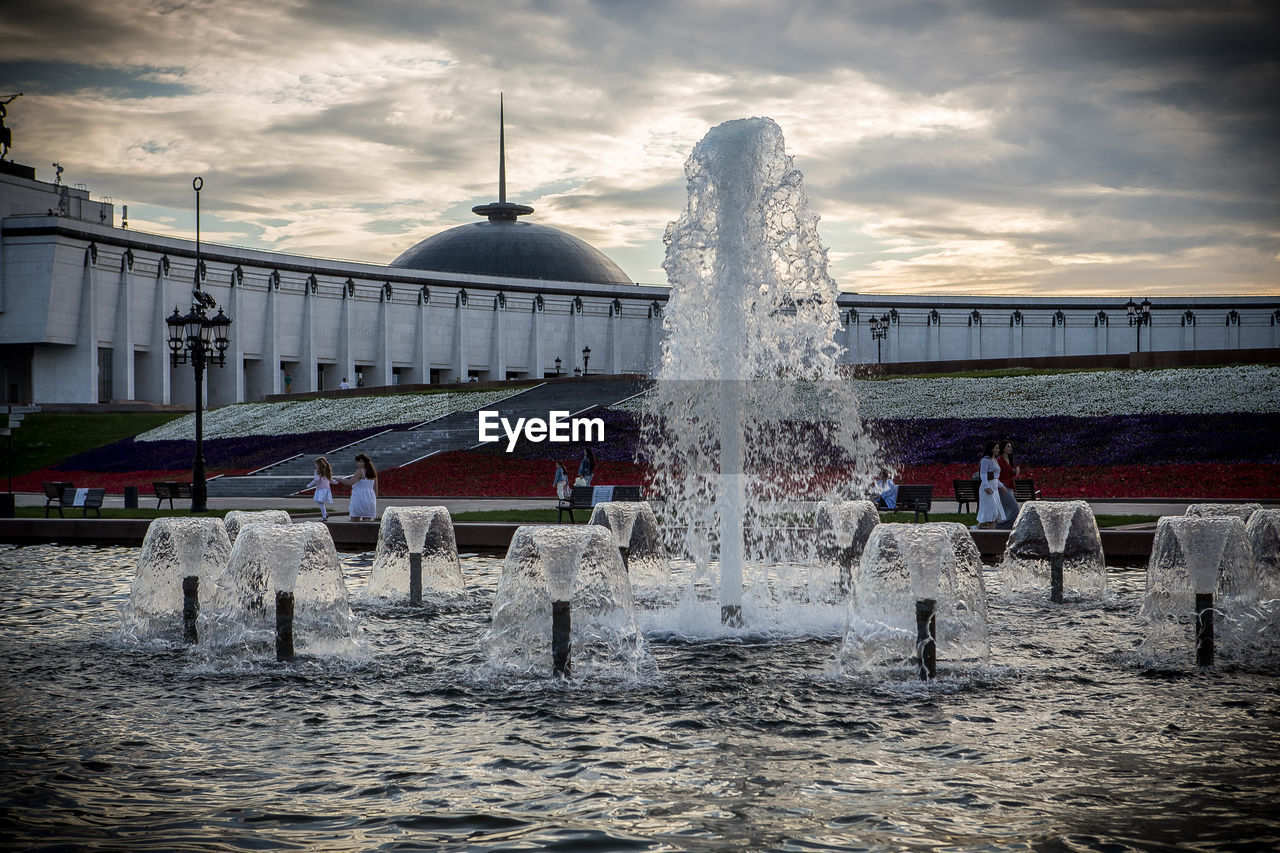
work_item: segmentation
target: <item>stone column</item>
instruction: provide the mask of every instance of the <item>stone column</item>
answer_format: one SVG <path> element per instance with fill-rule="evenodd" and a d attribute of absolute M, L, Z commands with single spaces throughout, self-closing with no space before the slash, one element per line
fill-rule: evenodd
<path fill-rule="evenodd" d="M 133 277 L 132 272 L 134 257 L 131 249 L 126 249 L 121 258 L 119 285 L 119 296 L 116 306 L 116 320 L 114 338 L 113 381 L 113 396 L 128 400 L 135 399 L 135 364 L 133 324 Z"/>
<path fill-rule="evenodd" d="M 570 355 L 566 368 L 569 374 L 573 374 L 573 368 L 582 369 L 581 350 L 583 346 L 581 339 L 581 327 L 583 304 L 581 297 L 575 296 L 569 306 L 571 316 L 570 323 Z"/>
<path fill-rule="evenodd" d="M 246 402 L 245 351 L 243 330 L 245 321 L 242 296 L 243 288 L 243 269 L 238 265 L 231 271 L 227 311 L 233 322 L 228 332 L 230 339 L 227 357 L 233 371 L 233 403 Z"/>
<path fill-rule="evenodd" d="M 96 298 L 98 279 L 97 263 L 98 255 L 97 245 L 91 243 L 85 250 L 80 305 L 80 313 L 77 340 L 81 352 L 74 382 L 76 389 L 72 400 L 94 403 L 98 402 L 98 371 L 99 367 Z"/>
<path fill-rule="evenodd" d="M 278 309 L 280 278 L 279 270 L 272 270 L 267 282 L 266 310 L 263 346 L 263 359 L 266 363 L 270 380 L 270 394 L 283 394 L 284 386 L 279 343 Z M 298 387 L 302 379 L 298 376 L 294 376 L 294 387 Z"/>
<path fill-rule="evenodd" d="M 610 342 L 609 357 L 609 374 L 617 375 L 622 372 L 621 345 L 621 329 L 622 307 L 620 300 L 615 298 L 610 306 L 609 323 L 609 338 Z"/>
<path fill-rule="evenodd" d="M 338 380 L 345 376 L 354 388 L 357 380 L 351 342 L 352 313 L 355 309 L 355 282 L 349 277 L 344 283 L 343 290 L 343 299 L 338 337 Z"/>
<path fill-rule="evenodd" d="M 544 379 L 546 374 L 544 341 L 543 336 L 545 301 L 543 295 L 539 294 L 533 298 L 531 310 L 531 328 L 529 361 L 531 378 Z"/>
<path fill-rule="evenodd" d="M 430 292 L 427 286 L 423 285 L 418 293 L 417 334 L 417 344 L 415 358 L 416 382 L 423 384 L 429 384 L 431 380 L 431 358 L 432 352 L 430 336 Z"/>
<path fill-rule="evenodd" d="M 166 282 L 170 264 L 167 256 L 161 256 L 157 261 L 156 276 L 154 284 L 151 330 L 148 336 L 150 347 L 147 361 L 148 369 L 145 381 L 147 398 L 165 405 L 171 404 L 171 373 L 168 343 L 168 329 L 166 321 L 171 303 Z"/>
<path fill-rule="evenodd" d="M 490 364 L 491 378 L 500 381 L 505 380 L 507 371 L 506 344 L 506 326 L 505 322 L 506 308 L 506 298 L 504 293 L 500 291 L 495 296 L 493 302 L 494 322 L 493 327 L 494 331 L 491 349 Z"/>
<path fill-rule="evenodd" d="M 453 365 L 456 375 L 456 381 L 463 382 L 467 381 L 469 371 L 468 340 L 467 304 L 469 299 L 466 289 L 461 289 L 455 297 L 455 321 L 456 325 L 455 346 Z"/>

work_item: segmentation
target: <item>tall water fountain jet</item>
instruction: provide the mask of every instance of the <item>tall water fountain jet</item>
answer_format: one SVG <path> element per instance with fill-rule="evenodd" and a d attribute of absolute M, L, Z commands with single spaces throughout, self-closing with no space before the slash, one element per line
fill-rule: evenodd
<path fill-rule="evenodd" d="M 656 517 L 649 502 L 601 502 L 594 507 L 589 524 L 605 527 L 612 532 L 618 544 L 634 595 L 655 597 L 668 590 L 671 578 L 671 569 Z"/>
<path fill-rule="evenodd" d="M 225 515 L 224 521 L 230 541 L 234 544 L 241 529 L 251 524 L 292 524 L 292 518 L 286 510 L 268 510 L 254 511 L 232 510 Z"/>
<path fill-rule="evenodd" d="M 422 605 L 424 596 L 438 603 L 464 598 L 466 594 L 451 517 L 446 507 L 406 507 L 388 506 L 382 515 L 375 555 L 367 587 L 361 597 L 406 602 L 412 606 Z"/>
<path fill-rule="evenodd" d="M 1253 553 L 1261 591 L 1264 597 L 1270 599 L 1280 598 L 1280 509 L 1260 509 L 1252 514 L 1246 526 L 1246 534 Z"/>
<path fill-rule="evenodd" d="M 356 650 L 357 628 L 351 611 L 342 568 L 328 527 L 316 521 L 284 525 L 254 524 L 242 528 L 207 607 L 201 612 L 201 641 L 212 658 L 240 653 L 255 657 L 274 648 L 280 657 L 279 604 L 287 603 L 290 615 L 288 657 L 294 649 L 312 655 L 352 655 Z"/>
<path fill-rule="evenodd" d="M 1100 533 L 1091 508 L 1086 501 L 1049 502 L 1045 501 L 1029 501 L 1023 504 L 1008 539 L 1000 570 L 1002 582 L 1010 591 L 1027 591 L 1048 588 L 1051 601 L 1061 604 L 1066 588 L 1087 594 L 1100 595 L 1106 586 L 1106 568 Z"/>
<path fill-rule="evenodd" d="M 202 518 L 163 517 L 155 519 L 149 526 L 139 555 L 137 570 L 128 603 L 122 607 L 122 626 L 125 631 L 143 637 L 184 634 L 186 642 L 195 642 L 198 596 L 211 596 L 216 580 L 225 568 L 231 549 L 231 544 L 221 518 Z"/>
<path fill-rule="evenodd" d="M 510 544 L 494 600 L 490 628 L 485 639 L 489 649 L 489 666 L 496 671 L 533 676 L 597 676 L 631 678 L 653 670 L 653 662 L 637 625 L 632 591 L 615 537 L 607 527 L 596 525 L 578 526 L 525 526 L 517 529 Z"/>
<path fill-rule="evenodd" d="M 1239 654 L 1257 645 L 1267 624 L 1258 611 L 1259 585 L 1252 550 L 1241 519 L 1230 515 L 1209 516 L 1167 516 L 1159 519 L 1147 571 L 1147 587 L 1141 613 L 1148 630 L 1139 650 L 1151 661 L 1185 660 L 1194 647 L 1197 666 L 1212 665 L 1219 650 Z"/>
<path fill-rule="evenodd" d="M 850 593 L 854 567 L 859 563 L 873 529 L 879 522 L 879 512 L 875 504 L 868 500 L 851 501 L 822 501 L 817 507 L 814 524 L 816 561 L 825 574 L 835 576 L 825 579 L 828 586 L 842 594 Z"/>
<path fill-rule="evenodd" d="M 711 129 L 695 147 L 686 165 L 688 204 L 679 219 L 667 228 L 665 268 L 671 285 L 658 381 L 642 424 L 647 454 L 655 469 L 655 491 L 664 497 L 664 522 L 673 533 L 673 552 L 693 559 L 701 576 L 709 577 L 713 550 L 719 550 L 721 621 L 740 625 L 744 563 L 749 559 L 777 562 L 803 559 L 809 549 L 806 535 L 776 536 L 779 516 L 796 511 L 796 499 L 860 495 L 870 482 L 875 446 L 862 429 L 853 392 L 838 370 L 836 284 L 827 271 L 827 257 L 803 189 L 802 176 L 785 152 L 782 131 L 770 118 L 728 121 Z M 836 481 L 823 470 L 842 465 L 851 470 Z"/>
<path fill-rule="evenodd" d="M 968 530 L 961 524 L 939 522 L 920 524 L 880 524 L 873 528 L 852 578 L 852 597 L 845 634 L 838 660 L 845 672 L 862 671 L 878 666 L 910 662 L 912 672 L 927 679 L 935 676 L 936 655 L 954 663 L 985 663 L 989 656 L 986 594 L 981 556 Z"/>

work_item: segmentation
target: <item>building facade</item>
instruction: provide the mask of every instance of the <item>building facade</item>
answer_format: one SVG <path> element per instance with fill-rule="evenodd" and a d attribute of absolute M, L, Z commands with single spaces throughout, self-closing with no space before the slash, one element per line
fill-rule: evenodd
<path fill-rule="evenodd" d="M 574 372 L 654 374 L 659 360 L 667 287 L 605 281 L 579 281 L 454 272 L 320 259 L 249 249 L 202 245 L 202 285 L 233 319 L 226 367 L 207 374 L 207 404 L 217 406 L 280 393 L 337 389 L 341 382 L 387 385 L 537 378 Z M 186 313 L 196 279 L 196 245 L 190 241 L 141 233 L 115 226 L 112 206 L 24 176 L 0 175 L 0 403 L 85 403 L 132 400 L 169 404 L 194 404 L 190 366 L 170 367 L 165 318 L 176 308 Z M 1189 351 L 1280 347 L 1280 297 L 1174 298 L 1155 300 L 1149 325 L 1130 327 L 1124 304 L 1096 298 L 881 296 L 842 294 L 838 301 L 843 326 L 837 336 L 849 363 L 945 361 L 1120 354 L 1141 351 Z M 871 318 L 884 318 L 884 334 L 878 341 L 869 332 Z"/>

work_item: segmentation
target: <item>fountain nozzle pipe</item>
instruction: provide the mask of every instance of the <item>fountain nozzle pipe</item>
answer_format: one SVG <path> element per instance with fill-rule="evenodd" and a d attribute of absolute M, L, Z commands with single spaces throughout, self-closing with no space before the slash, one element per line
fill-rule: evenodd
<path fill-rule="evenodd" d="M 422 602 L 422 553 L 415 552 L 409 554 L 409 606 L 421 606 Z"/>
<path fill-rule="evenodd" d="M 276 656 L 278 662 L 292 662 L 294 658 L 294 594 L 290 591 L 276 591 Z"/>
<path fill-rule="evenodd" d="M 723 625 L 733 628 L 742 628 L 745 623 L 742 616 L 740 605 L 722 605 L 721 610 L 721 621 Z"/>
<path fill-rule="evenodd" d="M 1214 595 L 1197 593 L 1195 597 L 1195 626 L 1196 648 L 1196 665 L 1201 667 L 1212 666 L 1214 662 L 1215 650 L 1214 623 Z"/>
<path fill-rule="evenodd" d="M 1051 593 L 1051 603 L 1061 604 L 1063 601 L 1063 580 L 1064 554 L 1060 553 L 1050 554 Z"/>
<path fill-rule="evenodd" d="M 198 640 L 196 623 L 199 611 L 198 591 L 199 581 L 199 576 L 188 576 L 183 578 L 182 584 L 183 594 L 183 639 L 185 644 L 196 644 Z"/>
<path fill-rule="evenodd" d="M 570 651 L 571 629 L 570 601 L 552 601 L 552 662 L 554 675 L 567 678 L 570 673 Z"/>
<path fill-rule="evenodd" d="M 928 680 L 936 677 L 936 599 L 922 599 L 916 601 L 917 646 L 919 653 L 919 673 L 921 678 Z"/>

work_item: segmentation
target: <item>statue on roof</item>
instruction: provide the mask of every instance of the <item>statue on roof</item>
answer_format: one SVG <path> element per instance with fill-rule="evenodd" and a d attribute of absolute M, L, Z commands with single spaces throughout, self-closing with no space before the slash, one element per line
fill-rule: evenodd
<path fill-rule="evenodd" d="M 18 97 L 20 97 L 24 94 L 20 92 L 15 94 L 4 96 L 0 96 L 0 160 L 4 159 L 12 145 L 12 133 L 11 129 L 5 126 L 4 121 L 7 111 L 6 106 Z"/>

